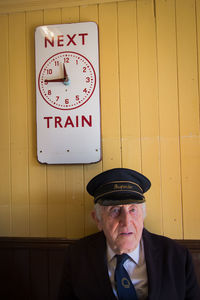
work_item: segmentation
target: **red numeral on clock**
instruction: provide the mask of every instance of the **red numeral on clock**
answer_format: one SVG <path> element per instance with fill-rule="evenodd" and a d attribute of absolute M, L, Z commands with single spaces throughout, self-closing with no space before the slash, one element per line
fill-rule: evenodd
<path fill-rule="evenodd" d="M 56 101 L 58 101 L 60 97 L 58 96 L 56 96 Z"/>
<path fill-rule="evenodd" d="M 85 74 L 86 70 L 86 67 L 83 67 L 83 71 Z"/>
<path fill-rule="evenodd" d="M 86 93 L 87 93 L 87 89 L 86 88 L 82 91 Z"/>
<path fill-rule="evenodd" d="M 79 95 L 76 95 L 76 101 L 80 100 L 79 99 Z"/>
<path fill-rule="evenodd" d="M 86 83 L 89 83 L 90 81 L 90 77 L 86 77 Z"/>
<path fill-rule="evenodd" d="M 69 57 L 65 58 L 64 59 L 64 63 L 69 63 Z"/>
<path fill-rule="evenodd" d="M 65 99 L 65 104 L 69 104 L 69 99 Z"/>
<path fill-rule="evenodd" d="M 48 95 L 51 95 L 52 94 L 51 90 L 48 90 Z"/>
<path fill-rule="evenodd" d="M 47 69 L 47 74 L 52 74 L 52 69 Z"/>

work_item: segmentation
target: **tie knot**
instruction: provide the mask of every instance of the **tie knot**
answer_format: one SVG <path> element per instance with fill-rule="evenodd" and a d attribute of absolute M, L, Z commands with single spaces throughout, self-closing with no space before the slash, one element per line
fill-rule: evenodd
<path fill-rule="evenodd" d="M 129 257 L 130 256 L 125 253 L 121 255 L 116 255 L 117 261 L 117 266 L 123 265 L 125 261 L 129 258 Z"/>

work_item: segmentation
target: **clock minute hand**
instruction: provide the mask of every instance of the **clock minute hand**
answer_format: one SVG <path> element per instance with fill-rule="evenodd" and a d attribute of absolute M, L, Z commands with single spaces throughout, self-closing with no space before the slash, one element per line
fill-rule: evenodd
<path fill-rule="evenodd" d="M 65 64 L 63 63 L 64 77 L 64 84 L 67 85 L 71 82 L 70 81 L 66 70 Z"/>

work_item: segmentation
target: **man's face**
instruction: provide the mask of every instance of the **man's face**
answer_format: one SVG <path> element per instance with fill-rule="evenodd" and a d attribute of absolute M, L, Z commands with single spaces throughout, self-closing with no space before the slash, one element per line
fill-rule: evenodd
<path fill-rule="evenodd" d="M 93 215 L 99 229 L 99 230 L 103 230 L 109 245 L 114 252 L 119 254 L 126 253 L 133 251 L 138 245 L 142 234 L 143 226 L 143 211 L 142 204 L 126 204 L 128 205 L 106 206 L 102 206 L 101 220 L 97 219 L 95 212 Z"/>

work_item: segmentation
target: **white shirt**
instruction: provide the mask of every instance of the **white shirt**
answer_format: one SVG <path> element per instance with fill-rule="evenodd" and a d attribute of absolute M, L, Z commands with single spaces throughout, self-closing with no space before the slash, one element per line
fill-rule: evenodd
<path fill-rule="evenodd" d="M 137 248 L 133 251 L 127 254 L 131 257 L 125 261 L 124 265 L 123 265 L 126 270 L 127 271 L 134 286 L 139 300 L 143 300 L 147 299 L 148 293 L 148 281 L 147 277 L 146 264 L 144 252 L 143 242 L 141 239 L 141 241 Z M 109 246 L 107 243 L 107 256 L 108 268 L 108 272 L 111 282 L 114 294 L 118 299 L 114 279 L 114 275 L 116 264 L 116 259 L 115 254 Z"/>

